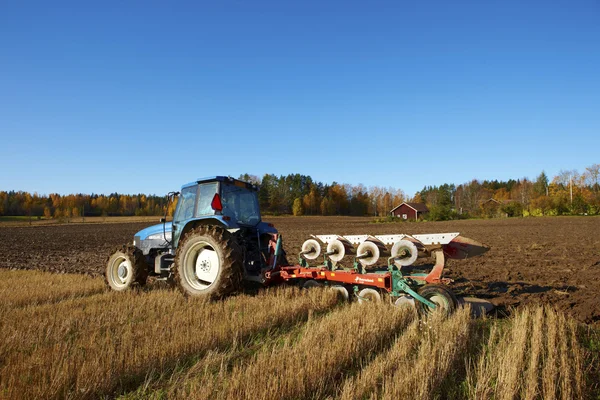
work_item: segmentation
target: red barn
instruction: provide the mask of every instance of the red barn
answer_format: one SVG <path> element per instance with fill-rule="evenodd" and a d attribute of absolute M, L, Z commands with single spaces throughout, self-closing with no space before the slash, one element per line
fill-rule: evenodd
<path fill-rule="evenodd" d="M 429 211 L 425 204 L 421 203 L 410 203 L 404 202 L 390 211 L 391 215 L 402 218 L 406 220 L 417 220 L 423 218 Z"/>

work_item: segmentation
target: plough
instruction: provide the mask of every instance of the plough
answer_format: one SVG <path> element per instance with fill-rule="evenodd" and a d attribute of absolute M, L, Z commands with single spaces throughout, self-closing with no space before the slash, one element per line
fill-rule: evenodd
<path fill-rule="evenodd" d="M 489 249 L 480 243 L 454 233 L 412 235 L 402 234 L 380 235 L 354 235 L 350 236 L 330 235 L 314 235 L 303 243 L 297 265 L 283 266 L 265 274 L 268 281 L 274 281 L 278 278 L 285 281 L 301 283 L 305 287 L 328 286 L 338 291 L 343 298 L 350 299 L 352 294 L 359 302 L 370 301 L 381 301 L 385 294 L 397 305 L 413 305 L 421 312 L 426 314 L 439 307 L 449 313 L 455 309 L 459 301 L 448 286 L 453 280 L 443 277 L 445 259 L 462 259 L 482 254 Z M 415 265 L 416 260 L 431 257 L 435 262 Z M 274 251 L 276 256 L 282 250 L 278 248 Z M 380 258 L 386 263 L 379 263 Z M 278 239 L 278 247 L 282 238 Z"/>

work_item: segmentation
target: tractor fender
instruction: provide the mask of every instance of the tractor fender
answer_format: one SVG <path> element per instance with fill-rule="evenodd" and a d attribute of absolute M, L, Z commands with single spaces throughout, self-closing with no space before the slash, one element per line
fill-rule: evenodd
<path fill-rule="evenodd" d="M 177 242 L 178 242 L 190 231 L 199 226 L 219 226 L 225 229 L 229 229 L 230 228 L 224 221 L 219 218 L 209 217 L 210 218 L 195 219 L 188 221 L 183 228 L 178 238 L 177 237 Z M 174 247 L 177 247 L 178 243 L 174 243 Z"/>
<path fill-rule="evenodd" d="M 260 222 L 256 227 L 257 231 L 261 234 L 277 234 L 278 230 L 275 228 L 273 224 L 268 223 L 264 222 Z"/>

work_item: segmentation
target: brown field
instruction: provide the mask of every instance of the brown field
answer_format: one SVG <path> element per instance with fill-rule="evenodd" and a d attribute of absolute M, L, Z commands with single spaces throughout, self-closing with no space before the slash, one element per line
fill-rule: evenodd
<path fill-rule="evenodd" d="M 340 304 L 332 292 L 319 289 L 299 291 L 294 288 L 277 288 L 237 295 L 216 303 L 185 298 L 177 292 L 153 283 L 141 292 L 116 293 L 105 290 L 100 276 L 105 258 L 115 246 L 130 240 L 145 223 L 79 224 L 44 226 L 0 227 L 0 242 L 4 253 L 0 273 L 0 399 L 43 398 L 132 398 L 300 399 L 435 398 L 484 399 L 491 398 L 564 399 L 597 397 L 599 335 L 593 325 L 599 322 L 600 218 L 548 218 L 396 224 L 373 224 L 366 218 L 268 217 L 281 230 L 290 261 L 295 260 L 301 243 L 311 233 L 359 234 L 458 232 L 492 246 L 484 257 L 449 262 L 448 275 L 454 279 L 454 291 L 486 298 L 499 306 L 501 319 L 472 320 L 467 310 L 459 310 L 448 319 L 418 320 L 411 311 L 384 304 Z"/>

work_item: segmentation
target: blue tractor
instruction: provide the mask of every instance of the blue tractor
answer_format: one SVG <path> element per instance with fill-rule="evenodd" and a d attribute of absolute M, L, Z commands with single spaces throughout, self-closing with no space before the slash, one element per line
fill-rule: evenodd
<path fill-rule="evenodd" d="M 201 179 L 183 186 L 180 192 L 170 194 L 170 198 L 179 196 L 172 223 L 163 218 L 160 224 L 149 227 L 136 233 L 132 244 L 121 246 L 108 258 L 105 276 L 106 284 L 115 291 L 123 291 L 136 286 L 144 286 L 149 276 L 175 283 L 185 295 L 220 298 L 240 289 L 244 280 L 265 283 L 265 275 L 277 265 L 286 264 L 285 256 L 281 247 L 281 239 L 273 225 L 262 221 L 259 207 L 257 186 L 229 177 L 217 176 Z"/>

